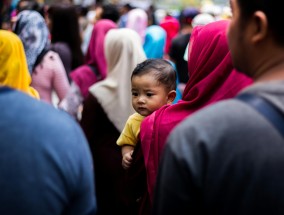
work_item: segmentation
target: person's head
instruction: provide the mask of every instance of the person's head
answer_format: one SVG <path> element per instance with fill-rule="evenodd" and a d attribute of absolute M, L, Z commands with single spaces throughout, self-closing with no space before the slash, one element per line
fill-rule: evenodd
<path fill-rule="evenodd" d="M 104 4 L 102 7 L 101 19 L 107 19 L 111 20 L 116 23 L 117 23 L 120 17 L 120 15 L 119 10 L 117 6 L 113 4 Z"/>
<path fill-rule="evenodd" d="M 230 0 L 233 15 L 228 32 L 229 45 L 234 65 L 237 69 L 247 74 L 252 77 L 257 77 L 267 69 L 265 65 L 273 65 L 272 61 L 277 62 L 284 61 L 278 58 L 282 58 L 284 49 L 284 30 L 281 26 L 282 22 L 282 10 L 284 5 L 284 1 L 269 0 L 271 1 L 263 0 Z"/>
<path fill-rule="evenodd" d="M 183 9 L 180 14 L 179 19 L 180 24 L 181 28 L 185 27 L 186 26 L 192 26 L 192 21 L 196 15 L 197 16 L 200 13 L 198 9 L 189 7 L 184 9 Z"/>
<path fill-rule="evenodd" d="M 121 15 L 127 14 L 129 11 L 133 9 L 133 8 L 130 3 L 125 3 L 127 4 L 122 5 L 120 9 L 121 10 L 119 10 Z"/>
<path fill-rule="evenodd" d="M 16 10 L 17 8 L 17 13 L 19 13 L 24 10 L 33 10 L 39 12 L 44 18 L 44 4 L 37 3 L 39 2 L 35 0 L 20 0 L 17 5 Z"/>
<path fill-rule="evenodd" d="M 16 24 L 15 22 L 14 31 L 20 38 L 24 46 L 25 51 L 28 63 L 30 73 L 32 73 L 35 67 L 38 56 L 48 47 L 49 43 L 49 31 L 44 19 L 38 12 L 30 10 L 24 10 L 18 14 L 18 18 Z"/>
<path fill-rule="evenodd" d="M 117 26 L 113 21 L 109 20 L 105 19 L 107 20 L 101 20 L 97 21 L 93 28 L 92 34 L 90 39 L 88 48 L 87 53 L 85 59 L 86 63 L 95 67 L 101 75 L 103 79 L 106 77 L 107 73 L 107 68 L 105 55 L 104 48 L 104 42 L 106 35 L 107 34 L 109 30 L 117 28 Z"/>
<path fill-rule="evenodd" d="M 110 120 L 121 133 L 129 116 L 135 112 L 132 106 L 131 95 L 131 85 L 130 81 L 132 72 L 137 65 L 146 59 L 145 53 L 141 44 L 138 33 L 131 29 L 125 28 L 119 28 L 117 29 L 110 29 L 107 33 L 104 40 L 104 51 L 107 64 L 107 75 L 105 79 L 95 84 L 89 88 L 90 93 L 96 97 Z"/>
<path fill-rule="evenodd" d="M 0 30 L 0 51 L 1 55 L 0 60 L 0 85 L 4 85 L 24 92 L 34 97 L 39 98 L 38 93 L 34 89 L 30 87 L 31 79 L 28 69 L 28 67 L 24 50 L 23 45 L 19 37 L 13 33 L 9 31 L 4 30 Z"/>
<path fill-rule="evenodd" d="M 192 27 L 201 26 L 208 24 L 212 22 L 216 21 L 214 17 L 211 15 L 206 13 L 202 13 L 197 15 L 193 18 L 192 23 Z"/>
<path fill-rule="evenodd" d="M 164 105 L 172 103 L 175 98 L 176 94 L 176 72 L 172 65 L 168 61 L 161 59 L 148 59 L 143 62 L 137 65 L 133 72 L 131 77 L 132 91 L 132 103 L 134 110 L 143 116 L 147 116 Z"/>
<path fill-rule="evenodd" d="M 135 8 L 137 9 L 133 9 L 128 13 L 127 24 L 126 22 L 126 27 L 134 30 L 140 35 L 141 39 L 141 43 L 143 44 L 145 39 L 146 29 L 148 25 L 148 16 L 145 10 L 144 10 L 140 8 Z"/>
<path fill-rule="evenodd" d="M 190 78 L 186 85 L 182 99 L 185 101 L 191 101 L 191 107 L 199 108 L 222 99 L 230 98 L 236 95 L 236 93 L 244 87 L 251 83 L 251 80 L 243 74 L 236 71 L 233 66 L 230 52 L 228 46 L 226 32 L 229 25 L 229 20 L 221 20 L 202 26 L 196 26 L 193 30 L 190 41 L 188 56 L 188 70 Z"/>
<path fill-rule="evenodd" d="M 79 22 L 79 15 L 77 11 L 75 6 L 68 4 L 54 4 L 49 7 L 47 14 L 47 18 L 51 35 L 51 42 L 53 43 L 62 42 L 66 43 L 69 47 L 72 53 L 72 70 L 83 64 L 84 60 L 83 54 L 81 50 L 81 40 Z"/>

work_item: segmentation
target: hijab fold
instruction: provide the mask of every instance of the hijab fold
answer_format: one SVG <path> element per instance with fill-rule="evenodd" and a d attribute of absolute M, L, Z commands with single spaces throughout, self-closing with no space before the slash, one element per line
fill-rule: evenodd
<path fill-rule="evenodd" d="M 14 33 L 4 30 L 0 30 L 0 54 L 1 52 L 0 59 L 0 85 L 4 85 L 24 92 L 35 98 L 39 98 L 39 94 L 34 88 L 30 87 L 31 77 L 29 73 L 23 45 L 20 39 Z"/>
<path fill-rule="evenodd" d="M 154 25 L 147 27 L 145 41 L 143 47 L 146 54 L 147 58 L 163 58 L 164 54 L 165 47 L 166 41 L 166 34 L 165 30 L 161 27 L 157 25 Z"/>
<path fill-rule="evenodd" d="M 132 72 L 137 65 L 146 59 L 146 57 L 138 34 L 132 29 L 123 28 L 121 29 L 113 29 L 108 32 L 105 39 L 105 52 L 108 69 L 108 74 L 106 79 L 95 84 L 90 89 L 90 93 L 94 95 L 103 108 L 110 120 L 120 132 L 122 131 L 126 121 L 129 116 L 134 113 L 131 100 L 132 96 L 131 91 L 131 76 Z"/>
<path fill-rule="evenodd" d="M 79 67 L 72 71 L 70 74 L 71 79 L 76 83 L 80 90 L 84 98 L 87 98 L 89 91 L 89 87 L 95 83 L 102 80 L 106 78 L 107 72 L 107 66 L 105 57 L 104 46 L 104 42 L 107 32 L 111 29 L 117 28 L 117 26 L 112 20 L 102 19 L 97 22 L 94 26 L 88 49 L 85 60 L 86 64 Z"/>
<path fill-rule="evenodd" d="M 18 19 L 14 31 L 20 38 L 24 46 L 29 71 L 31 75 L 36 65 L 36 63 L 38 58 L 43 52 L 49 48 L 49 33 L 48 28 L 42 16 L 38 12 L 30 10 L 24 10 L 18 14 Z"/>
<path fill-rule="evenodd" d="M 155 182 L 161 154 L 168 136 L 174 127 L 184 119 L 192 114 L 196 111 L 206 106 L 221 100 L 232 98 L 241 90 L 252 83 L 251 79 L 233 69 L 231 58 L 228 47 L 226 36 L 226 29 L 228 25 L 228 21 L 219 21 L 203 26 L 198 26 L 194 28 L 191 38 L 188 63 L 190 81 L 186 85 L 182 99 L 177 104 L 170 106 L 165 106 L 144 119 L 141 126 L 141 141 L 147 175 L 148 191 L 151 199 L 153 196 L 153 190 Z"/>
<path fill-rule="evenodd" d="M 106 76 L 107 70 L 106 60 L 105 58 L 104 47 L 104 40 L 107 33 L 110 29 L 118 28 L 117 27 L 117 26 L 113 21 L 105 19 L 102 19 L 97 22 L 94 26 L 92 34 L 88 48 L 85 61 L 86 61 L 86 64 L 90 65 L 97 69 L 101 75 L 103 80 Z"/>

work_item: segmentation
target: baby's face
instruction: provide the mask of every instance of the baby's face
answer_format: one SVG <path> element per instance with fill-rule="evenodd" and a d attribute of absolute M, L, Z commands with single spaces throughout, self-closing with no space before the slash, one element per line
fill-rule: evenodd
<path fill-rule="evenodd" d="M 132 77 L 131 84 L 132 82 L 132 105 L 136 112 L 143 116 L 147 116 L 164 105 L 168 103 L 168 93 L 163 85 L 159 83 L 151 73 L 143 75 Z"/>

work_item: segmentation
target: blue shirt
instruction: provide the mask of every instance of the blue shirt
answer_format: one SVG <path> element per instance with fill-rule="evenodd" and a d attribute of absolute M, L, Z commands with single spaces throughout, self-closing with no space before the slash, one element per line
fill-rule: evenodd
<path fill-rule="evenodd" d="M 72 118 L 67 114 L 54 108 L 50 105 L 40 101 L 20 92 L 4 87 L 0 87 L 0 186 L 0 214 L 44 215 L 75 214 L 81 215 L 88 214 L 95 214 L 96 206 L 92 160 L 86 140 L 80 128 Z"/>

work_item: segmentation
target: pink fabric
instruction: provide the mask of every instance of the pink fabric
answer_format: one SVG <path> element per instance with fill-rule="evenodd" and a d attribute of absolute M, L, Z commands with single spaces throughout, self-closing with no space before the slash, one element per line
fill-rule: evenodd
<path fill-rule="evenodd" d="M 160 26 L 166 31 L 167 35 L 165 50 L 165 53 L 168 53 L 169 51 L 172 39 L 178 34 L 179 30 L 180 27 L 179 22 L 176 18 L 173 17 L 168 15 L 161 21 Z"/>
<path fill-rule="evenodd" d="M 88 97 L 89 91 L 89 87 L 95 83 L 99 80 L 103 80 L 106 76 L 107 72 L 107 67 L 104 50 L 104 43 L 105 37 L 108 31 L 112 29 L 117 28 L 117 26 L 114 22 L 110 20 L 102 19 L 97 22 L 94 26 L 87 53 L 86 56 L 86 64 L 79 67 L 72 71 L 70 74 L 71 79 L 77 84 L 84 98 Z M 96 72 L 90 68 L 91 65 Z M 100 77 L 96 77 L 98 73 Z"/>
<path fill-rule="evenodd" d="M 52 91 L 54 90 L 60 101 L 66 96 L 68 91 L 70 87 L 64 66 L 58 54 L 50 50 L 43 58 L 40 64 L 38 64 L 32 74 L 32 81 L 31 86 L 35 88 L 38 92 L 40 96 L 40 99 L 48 103 L 52 104 Z"/>
<path fill-rule="evenodd" d="M 127 22 L 126 24 L 126 28 L 128 28 L 132 29 L 138 33 L 141 39 L 141 43 L 144 44 L 146 34 L 146 30 L 148 26 L 148 16 L 146 12 L 142 9 L 138 8 L 134 9 L 132 9 L 128 14 Z"/>
<path fill-rule="evenodd" d="M 228 25 L 228 21 L 219 21 L 208 25 L 194 28 L 191 38 L 192 47 L 190 48 L 191 52 L 189 56 L 189 66 L 190 79 L 187 84 L 182 99 L 177 104 L 170 106 L 165 106 L 144 119 L 142 123 L 140 136 L 147 176 L 148 191 L 152 201 L 154 186 L 161 154 L 168 136 L 174 127 L 185 118 L 196 111 L 206 106 L 221 100 L 234 97 L 237 93 L 245 87 L 251 84 L 252 80 L 246 76 L 234 70 L 232 64 L 230 55 L 226 39 L 226 29 Z"/>
<path fill-rule="evenodd" d="M 92 69 L 87 65 L 84 65 L 79 67 L 70 73 L 70 76 L 72 80 L 76 83 L 80 90 L 83 97 L 86 99 L 89 93 L 89 87 L 98 81 L 98 78 Z"/>
<path fill-rule="evenodd" d="M 104 39 L 108 31 L 111 29 L 117 28 L 117 26 L 113 21 L 105 19 L 102 19 L 97 22 L 94 26 L 93 30 L 85 60 L 87 65 L 91 65 L 96 68 L 101 75 L 103 80 L 106 76 L 107 70 L 107 66 L 104 51 Z"/>

